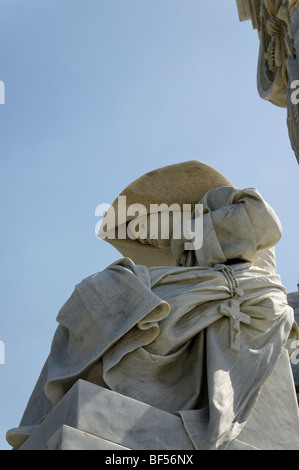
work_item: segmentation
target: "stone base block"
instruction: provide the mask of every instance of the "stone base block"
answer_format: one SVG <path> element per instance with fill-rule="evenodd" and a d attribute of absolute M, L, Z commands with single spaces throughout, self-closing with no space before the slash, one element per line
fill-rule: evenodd
<path fill-rule="evenodd" d="M 194 450 L 193 446 L 185 431 L 182 421 L 179 417 L 161 410 L 82 380 L 78 381 L 59 402 L 40 425 L 23 444 L 20 450 L 42 450 L 56 432 L 66 432 L 66 428 L 61 429 L 64 425 L 123 447 L 135 450 Z"/>
<path fill-rule="evenodd" d="M 79 380 L 58 403 L 39 426 L 21 446 L 20 450 L 118 450 L 184 450 L 193 451 L 194 447 L 186 432 L 181 418 L 146 404 L 82 380 Z M 239 436 L 229 446 L 228 450 L 299 450 L 299 414 L 289 358 L 285 351 L 272 374 L 264 386 L 249 419 Z"/>
<path fill-rule="evenodd" d="M 49 440 L 43 448 L 42 450 L 97 450 L 116 451 L 131 450 L 125 447 L 106 440 L 97 436 L 84 432 L 68 426 L 64 424 Z"/>

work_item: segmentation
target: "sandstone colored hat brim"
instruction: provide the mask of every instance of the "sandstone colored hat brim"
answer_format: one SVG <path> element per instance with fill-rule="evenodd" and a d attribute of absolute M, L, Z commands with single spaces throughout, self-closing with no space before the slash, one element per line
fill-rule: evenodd
<path fill-rule="evenodd" d="M 126 206 L 127 208 L 133 204 L 142 204 L 150 214 L 150 204 L 166 204 L 169 206 L 173 204 L 179 204 L 181 208 L 186 204 L 191 204 L 192 209 L 199 203 L 202 198 L 209 190 L 224 186 L 233 186 L 233 184 L 223 175 L 212 167 L 202 162 L 196 161 L 188 161 L 182 163 L 166 166 L 150 172 L 142 176 L 129 185 L 119 196 L 126 196 Z M 125 257 L 131 258 L 136 264 L 140 264 L 148 266 L 171 266 L 175 264 L 170 248 L 159 248 L 149 245 L 145 245 L 137 240 L 132 240 L 128 238 L 124 240 L 114 239 L 105 239 L 110 243 Z M 115 226 L 117 232 L 118 222 L 117 212 L 118 204 L 118 198 L 111 204 L 115 214 Z M 126 224 L 135 217 L 131 216 L 126 216 Z"/>

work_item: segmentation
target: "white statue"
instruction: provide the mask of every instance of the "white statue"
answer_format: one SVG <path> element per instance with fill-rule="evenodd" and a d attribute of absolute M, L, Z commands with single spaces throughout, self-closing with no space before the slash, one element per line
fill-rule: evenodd
<path fill-rule="evenodd" d="M 199 162 L 187 162 L 151 172 L 131 184 L 120 196 L 126 196 L 126 207 L 137 203 L 146 208 L 147 213 L 137 217 L 137 223 L 131 225 L 139 235 L 134 238 L 128 229 L 130 222 L 136 222 L 136 215 L 132 214 L 122 221 L 116 220 L 116 233 L 127 233 L 126 237 L 107 240 L 117 247 L 124 257 L 103 271 L 88 278 L 76 286 L 73 294 L 60 311 L 57 318 L 59 325 L 54 337 L 50 354 L 18 428 L 8 433 L 8 440 L 15 448 L 19 446 L 76 381 L 80 378 L 180 416 L 195 449 L 226 449 L 238 436 L 249 418 L 263 387 L 290 343 L 298 338 L 298 330 L 292 309 L 288 305 L 285 290 L 276 271 L 274 247 L 281 237 L 281 226 L 278 218 L 256 189 L 238 190 L 223 176 L 211 167 Z M 186 250 L 187 235 L 175 238 L 172 232 L 169 241 L 152 235 L 145 224 L 152 204 L 176 204 L 183 209 L 183 204 L 191 204 L 193 209 L 200 202 L 202 206 L 203 237 L 201 248 Z M 197 217 L 193 211 L 193 223 Z M 117 208 L 117 201 L 111 206 Z"/>

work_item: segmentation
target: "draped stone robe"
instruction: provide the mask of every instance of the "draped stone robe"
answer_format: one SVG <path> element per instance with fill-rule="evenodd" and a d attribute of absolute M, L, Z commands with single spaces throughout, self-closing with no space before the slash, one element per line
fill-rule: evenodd
<path fill-rule="evenodd" d="M 185 254 L 185 266 L 147 268 L 134 264 L 129 258 L 124 258 L 78 284 L 72 295 L 59 312 L 57 319 L 59 325 L 54 336 L 50 353 L 18 428 L 8 433 L 8 441 L 17 448 L 78 379 L 84 379 L 180 416 L 195 449 L 225 449 L 239 435 L 247 421 L 263 387 L 288 344 L 299 336 L 292 309 L 288 304 L 285 290 L 276 271 L 274 247 L 281 235 L 281 227 L 277 216 L 255 189 L 241 190 L 230 188 L 209 191 L 202 201 L 204 208 L 204 244 L 198 252 Z M 176 245 L 173 253 L 177 259 L 181 258 L 182 246 Z"/>

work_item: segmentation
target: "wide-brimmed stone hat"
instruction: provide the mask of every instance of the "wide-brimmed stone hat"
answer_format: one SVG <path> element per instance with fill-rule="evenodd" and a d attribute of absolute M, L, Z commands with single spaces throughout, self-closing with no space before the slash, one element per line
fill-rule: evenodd
<path fill-rule="evenodd" d="M 151 204 L 166 204 L 170 206 L 177 203 L 182 209 L 184 204 L 190 204 L 194 208 L 208 191 L 212 189 L 224 186 L 233 186 L 233 184 L 223 175 L 211 166 L 199 161 L 187 161 L 160 168 L 145 174 L 133 182 L 121 193 L 108 210 L 113 212 L 113 223 L 114 227 L 109 227 L 115 229 L 115 238 L 108 237 L 104 239 L 111 244 L 125 257 L 132 259 L 135 264 L 141 264 L 149 267 L 158 266 L 173 266 L 175 262 L 170 246 L 161 247 L 145 244 L 138 240 L 132 240 L 127 235 L 125 239 L 119 239 L 117 235 L 120 231 L 122 225 L 122 233 L 124 233 L 124 224 L 128 224 L 136 215 L 127 215 L 127 209 L 134 204 L 140 204 L 146 208 L 146 213 L 149 214 Z M 118 219 L 118 205 L 120 200 L 119 196 L 125 196 L 126 210 L 122 221 Z M 97 237 L 103 238 L 102 226 Z"/>

